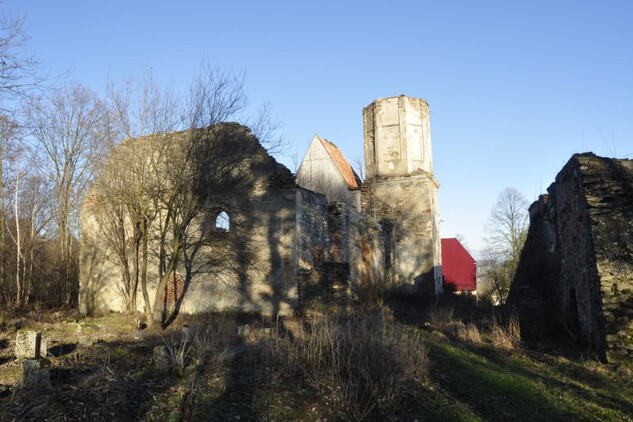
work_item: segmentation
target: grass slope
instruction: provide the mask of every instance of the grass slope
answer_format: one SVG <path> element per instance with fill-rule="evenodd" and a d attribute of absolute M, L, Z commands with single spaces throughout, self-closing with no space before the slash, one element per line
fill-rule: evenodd
<path fill-rule="evenodd" d="M 405 324 L 386 317 L 379 325 L 343 325 L 339 322 L 319 328 L 319 345 L 315 346 L 316 328 L 302 329 L 303 321 L 286 321 L 283 331 L 270 321 L 251 317 L 247 321 L 252 329 L 248 337 L 237 337 L 237 325 L 245 322 L 241 316 L 211 316 L 211 329 L 201 333 L 202 342 L 188 350 L 181 365 L 166 373 L 156 372 L 151 359 L 153 346 L 167 345 L 176 351 L 180 326 L 176 324 L 166 332 L 135 332 L 133 316 L 113 315 L 76 321 L 72 313 L 6 314 L 0 326 L 0 420 L 94 420 L 199 421 L 218 420 L 262 421 L 387 420 L 412 421 L 633 421 L 633 373 L 626 367 L 602 364 L 592 359 L 575 359 L 518 348 L 511 349 L 499 347 L 484 326 L 476 334 L 460 335 L 454 326 L 465 327 L 463 323 L 452 316 L 443 322 L 425 323 L 421 320 Z M 18 328 L 34 328 L 46 334 L 51 352 L 51 387 L 29 392 L 18 387 L 21 363 L 14 361 L 12 343 Z M 396 375 L 397 390 L 390 389 L 389 380 L 375 380 L 378 369 Z M 421 362 L 423 368 L 413 371 L 397 366 L 401 363 Z M 414 354 L 421 350 L 422 360 L 412 361 L 401 352 Z M 344 356 L 367 362 L 359 366 Z M 203 320 L 187 321 L 203 326 Z M 345 347 L 335 345 L 334 340 L 345 343 Z M 354 407 L 355 400 L 364 405 Z M 370 355 L 366 348 L 376 349 Z"/>

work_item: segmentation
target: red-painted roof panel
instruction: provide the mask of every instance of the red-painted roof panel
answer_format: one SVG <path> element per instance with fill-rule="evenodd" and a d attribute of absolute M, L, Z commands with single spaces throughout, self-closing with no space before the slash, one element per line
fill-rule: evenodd
<path fill-rule="evenodd" d="M 451 286 L 456 290 L 468 290 L 473 291 L 477 289 L 476 276 L 476 262 L 468 252 L 456 238 L 441 239 L 442 255 L 442 271 L 446 285 Z"/>
<path fill-rule="evenodd" d="M 322 144 L 330 156 L 335 165 L 342 175 L 350 190 L 358 190 L 361 186 L 361 181 L 360 179 L 349 163 L 345 158 L 340 150 L 331 142 L 325 139 L 319 137 Z"/>

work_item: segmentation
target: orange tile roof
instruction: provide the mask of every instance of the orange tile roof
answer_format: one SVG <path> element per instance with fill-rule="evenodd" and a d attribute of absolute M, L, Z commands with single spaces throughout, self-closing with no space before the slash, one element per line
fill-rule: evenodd
<path fill-rule="evenodd" d="M 334 144 L 327 140 L 320 137 L 318 137 L 324 147 L 346 182 L 350 190 L 355 190 L 360 189 L 362 183 L 359 177 L 352 168 L 348 161 L 345 158 L 342 153 Z"/>

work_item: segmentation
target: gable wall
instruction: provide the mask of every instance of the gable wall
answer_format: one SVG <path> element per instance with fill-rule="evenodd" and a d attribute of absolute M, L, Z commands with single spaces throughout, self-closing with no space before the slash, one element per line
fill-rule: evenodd
<path fill-rule="evenodd" d="M 296 176 L 297 184 L 304 188 L 324 195 L 329 202 L 338 201 L 352 206 L 360 210 L 360 190 L 350 191 L 347 184 L 320 141 L 315 137 L 310 146 Z"/>

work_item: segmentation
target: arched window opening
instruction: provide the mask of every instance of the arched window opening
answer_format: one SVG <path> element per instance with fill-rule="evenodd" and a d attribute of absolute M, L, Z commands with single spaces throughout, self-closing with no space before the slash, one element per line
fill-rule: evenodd
<path fill-rule="evenodd" d="M 215 231 L 218 232 L 229 232 L 230 230 L 230 218 L 228 214 L 224 211 L 221 211 L 217 216 L 215 222 Z"/>

